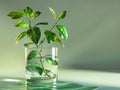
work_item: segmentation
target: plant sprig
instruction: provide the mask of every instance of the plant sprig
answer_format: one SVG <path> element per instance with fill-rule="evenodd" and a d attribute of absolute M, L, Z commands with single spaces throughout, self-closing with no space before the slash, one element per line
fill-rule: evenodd
<path fill-rule="evenodd" d="M 64 38 L 66 41 L 68 38 L 68 34 L 65 26 L 64 26 L 58 23 L 60 22 L 60 21 L 64 19 L 66 15 L 66 11 L 63 11 L 57 16 L 55 11 L 50 7 L 49 6 L 49 10 L 53 17 L 55 21 L 55 23 L 50 27 L 52 28 L 44 30 L 44 33 L 41 32 L 40 25 L 48 25 L 48 22 L 38 22 L 33 24 L 35 25 L 32 25 L 32 20 L 38 18 L 42 13 L 39 11 L 33 11 L 33 9 L 29 7 L 26 7 L 26 8 L 22 10 L 18 10 L 12 11 L 7 15 L 9 18 L 17 20 L 16 24 L 15 22 L 15 27 L 17 27 L 24 28 L 25 30 L 18 34 L 16 38 L 16 43 L 17 45 L 19 41 L 27 36 L 27 38 L 32 42 L 28 42 L 24 44 L 25 47 L 29 47 L 31 45 L 35 45 L 37 49 L 38 50 L 33 50 L 30 52 L 29 53 L 27 57 L 27 60 L 30 60 L 34 58 L 39 55 L 40 56 L 40 60 L 41 66 L 40 68 L 39 66 L 35 64 L 29 65 L 26 67 L 32 66 L 32 67 L 34 66 L 36 70 L 36 72 L 38 72 L 41 76 L 43 72 L 49 77 L 51 76 L 48 74 L 50 71 L 46 69 L 45 68 L 42 61 L 42 49 L 44 45 L 44 44 L 46 40 L 48 44 L 55 42 L 56 42 L 63 46 L 64 48 L 64 44 L 63 42 Z M 58 63 L 57 61 L 54 61 L 50 58 L 44 57 L 46 58 L 45 60 L 49 63 L 55 65 L 59 64 Z M 41 37 L 42 35 L 43 37 L 43 38 Z"/>
<path fill-rule="evenodd" d="M 16 27 L 24 28 L 28 28 L 26 30 L 18 34 L 16 38 L 16 44 L 22 39 L 26 36 L 36 45 L 39 45 L 37 46 L 42 45 L 39 43 L 43 42 L 43 39 L 41 37 L 41 31 L 39 26 L 42 25 L 48 25 L 48 22 L 40 22 L 36 23 L 33 25 L 31 25 L 33 19 L 34 19 L 40 16 L 41 14 L 41 12 L 39 11 L 34 11 L 29 7 L 24 8 L 26 9 L 21 10 L 17 10 L 13 11 L 8 14 L 8 17 L 12 19 L 18 19 L 18 20 L 15 24 Z M 66 14 L 66 11 L 61 12 L 59 16 L 57 18 L 57 16 L 54 10 L 50 7 L 49 8 L 49 9 L 55 20 L 55 24 L 49 29 L 48 30 L 44 30 L 44 37 L 46 41 L 47 39 L 48 44 L 54 42 L 56 42 L 62 45 L 63 47 L 64 45 L 64 44 L 62 40 L 60 39 L 66 39 L 68 38 L 68 34 L 66 29 L 65 26 L 57 24 L 60 23 L 58 22 L 65 18 Z M 25 20 L 22 19 L 26 18 L 25 19 Z M 27 20 L 29 21 L 24 21 Z M 54 33 L 53 31 L 54 29 Z M 30 43 L 29 45 L 31 45 Z M 55 30 L 56 29 L 58 30 Z M 56 34 L 57 33 L 59 34 Z"/>

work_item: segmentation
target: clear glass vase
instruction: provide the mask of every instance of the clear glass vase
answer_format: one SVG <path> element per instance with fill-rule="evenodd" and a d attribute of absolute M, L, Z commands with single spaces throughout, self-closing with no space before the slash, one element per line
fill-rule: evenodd
<path fill-rule="evenodd" d="M 58 61 L 58 48 L 56 47 L 48 47 L 32 48 L 27 48 L 26 46 L 25 51 L 25 59 L 26 63 L 25 65 L 26 69 L 25 67 L 26 71 L 26 78 L 27 82 L 38 82 L 47 83 L 45 82 L 50 83 L 56 83 L 57 77 Z"/>

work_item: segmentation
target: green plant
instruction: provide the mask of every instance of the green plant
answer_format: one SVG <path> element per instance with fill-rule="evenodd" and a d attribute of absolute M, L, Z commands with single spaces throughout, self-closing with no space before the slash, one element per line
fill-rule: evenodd
<path fill-rule="evenodd" d="M 33 20 L 34 20 L 40 16 L 41 14 L 41 12 L 39 11 L 33 11 L 32 8 L 28 7 L 26 7 L 26 8 L 22 10 L 18 10 L 12 11 L 8 14 L 8 18 L 9 17 L 12 19 L 16 19 L 18 20 L 15 24 L 16 27 L 24 28 L 26 30 L 18 34 L 18 36 L 16 38 L 16 44 L 22 39 L 26 36 L 28 37 L 28 39 L 32 42 L 28 42 L 24 44 L 25 47 L 29 47 L 29 46 L 33 45 L 38 49 L 32 51 L 28 54 L 27 59 L 30 60 L 33 58 L 35 58 L 38 54 L 40 57 L 40 59 L 41 67 L 39 67 L 35 64 L 30 65 L 28 66 L 32 66 L 36 67 L 36 71 L 41 75 L 43 72 L 48 76 L 50 75 L 47 73 L 51 71 L 47 70 L 46 70 L 41 59 L 43 58 L 42 54 L 42 50 L 45 42 L 47 41 L 48 45 L 51 43 L 56 42 L 63 46 L 64 47 L 63 39 L 67 40 L 68 38 L 68 34 L 66 29 L 64 25 L 59 24 L 60 21 L 64 19 L 66 15 L 66 11 L 61 12 L 58 16 L 58 18 L 55 11 L 50 7 L 49 6 L 49 10 L 54 18 L 55 22 L 50 28 L 51 29 L 44 30 L 44 31 L 42 34 L 40 27 L 40 25 L 48 25 L 48 22 L 42 22 L 34 23 Z M 59 62 L 54 63 L 52 64 L 56 64 Z M 48 60 L 47 58 L 46 60 Z"/>

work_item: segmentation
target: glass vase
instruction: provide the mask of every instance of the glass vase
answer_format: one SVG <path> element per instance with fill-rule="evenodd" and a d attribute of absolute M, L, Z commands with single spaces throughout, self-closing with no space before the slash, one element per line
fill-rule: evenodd
<path fill-rule="evenodd" d="M 27 82 L 35 82 L 50 83 L 56 83 L 57 77 L 58 73 L 57 75 L 58 67 L 58 48 L 56 47 L 40 47 L 38 48 L 34 47 L 30 48 L 26 47 L 25 50 L 25 59 L 26 63 L 25 61 L 26 65 L 25 63 L 26 74 L 26 78 Z"/>

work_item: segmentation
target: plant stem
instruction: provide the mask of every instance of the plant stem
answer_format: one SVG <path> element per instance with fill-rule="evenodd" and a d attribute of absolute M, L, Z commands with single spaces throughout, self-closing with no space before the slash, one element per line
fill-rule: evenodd
<path fill-rule="evenodd" d="M 40 60 L 41 66 L 43 70 L 44 73 L 49 77 L 51 77 L 46 71 L 43 64 L 42 59 L 42 55 L 43 43 L 45 42 L 45 38 L 47 37 L 44 37 L 40 43 L 39 45 L 36 45 L 39 51 Z M 52 27 L 51 26 L 50 31 L 52 31 L 58 22 L 56 21 Z M 56 75 L 54 73 L 53 75 L 56 77 Z M 40 51 L 39 49 L 40 46 Z"/>
<path fill-rule="evenodd" d="M 52 27 L 51 27 L 50 31 L 52 31 L 58 22 L 56 21 Z"/>
<path fill-rule="evenodd" d="M 52 31 L 58 22 L 57 20 L 52 27 L 51 26 L 50 31 Z M 43 37 L 43 38 L 40 43 L 39 46 L 45 42 L 45 38 L 47 37 Z"/>
<path fill-rule="evenodd" d="M 30 17 L 29 19 L 28 17 L 29 26 L 30 30 L 32 28 L 31 23 Z"/>
<path fill-rule="evenodd" d="M 44 73 L 49 77 L 51 77 L 46 71 L 43 64 L 42 60 L 42 56 L 41 52 L 42 54 L 43 44 L 40 49 L 39 56 L 40 54 L 40 62 Z"/>

